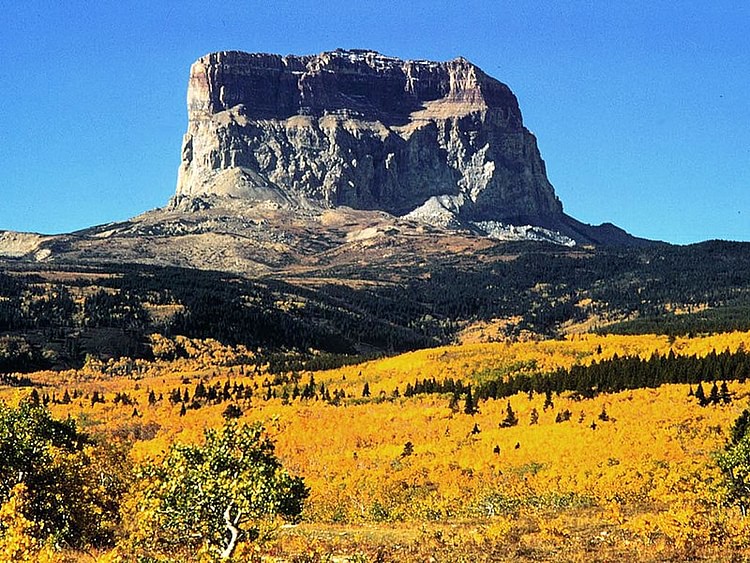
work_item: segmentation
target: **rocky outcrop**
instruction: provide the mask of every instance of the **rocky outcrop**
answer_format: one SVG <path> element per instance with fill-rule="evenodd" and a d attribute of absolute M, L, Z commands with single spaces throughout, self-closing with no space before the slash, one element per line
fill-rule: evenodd
<path fill-rule="evenodd" d="M 383 210 L 398 216 L 434 208 L 451 209 L 451 220 L 464 226 L 474 221 L 496 221 L 554 227 L 563 219 L 562 206 L 548 180 L 534 135 L 524 127 L 517 101 L 510 89 L 461 57 L 448 62 L 404 61 L 369 51 L 335 51 L 313 56 L 286 56 L 225 52 L 207 54 L 191 66 L 188 94 L 189 127 L 184 139 L 177 191 L 172 204 L 186 209 L 205 196 L 225 196 L 282 205 Z"/>
<path fill-rule="evenodd" d="M 503 241 L 534 240 L 569 246 L 576 244 L 639 246 L 652 244 L 610 224 L 593 227 L 565 215 L 549 181 L 533 135 L 524 127 L 517 101 L 510 89 L 462 58 L 443 63 L 398 60 L 369 51 L 337 51 L 303 57 L 224 52 L 209 54 L 192 65 L 188 95 L 189 125 L 184 139 L 177 191 L 170 205 L 121 222 L 54 236 L 0 231 L 0 259 L 53 263 L 140 263 L 224 270 L 260 276 L 282 271 L 292 275 L 331 268 L 346 272 L 376 265 L 396 270 L 419 262 L 474 255 Z"/>

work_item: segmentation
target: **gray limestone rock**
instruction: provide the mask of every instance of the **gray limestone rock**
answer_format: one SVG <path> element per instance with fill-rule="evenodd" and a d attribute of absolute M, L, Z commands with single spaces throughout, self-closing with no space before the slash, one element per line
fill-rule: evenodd
<path fill-rule="evenodd" d="M 562 217 L 562 206 L 548 180 L 534 135 L 524 127 L 517 101 L 510 89 L 461 57 L 448 62 L 406 61 L 367 51 L 337 51 L 311 56 L 286 56 L 223 51 L 206 55 L 191 66 L 188 94 L 189 125 L 184 140 L 175 202 L 212 195 L 254 201 L 272 201 L 282 205 L 330 208 L 341 206 L 367 210 L 382 210 L 395 215 L 410 214 L 433 198 L 450 197 L 456 222 L 491 221 L 553 225 Z"/>

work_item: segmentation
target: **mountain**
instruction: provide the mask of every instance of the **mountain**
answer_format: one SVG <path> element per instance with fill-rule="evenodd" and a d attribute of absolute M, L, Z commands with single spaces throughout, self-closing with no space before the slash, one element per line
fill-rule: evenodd
<path fill-rule="evenodd" d="M 486 248 L 504 240 L 533 240 L 565 245 L 641 246 L 652 244 L 609 224 L 593 227 L 567 216 L 551 185 L 533 133 L 525 129 L 517 100 L 509 88 L 461 57 L 448 62 L 406 61 L 363 50 L 339 50 L 311 56 L 285 56 L 228 51 L 209 54 L 192 64 L 188 89 L 188 129 L 184 138 L 176 191 L 168 205 L 126 221 L 55 236 L 0 232 L 0 257 L 55 263 L 127 262 L 223 270 L 254 275 L 359 263 L 407 263 Z"/>
<path fill-rule="evenodd" d="M 508 86 L 491 77 L 462 57 L 446 62 L 406 61 L 363 50 L 339 50 L 312 56 L 286 56 L 229 52 L 211 53 L 191 66 L 188 94 L 189 129 L 184 137 L 178 183 L 173 208 L 192 209 L 207 197 L 234 198 L 286 207 L 335 208 L 345 206 L 356 209 L 375 210 L 441 227 L 461 228 L 499 238 L 536 238 L 570 245 L 574 242 L 632 244 L 639 242 L 612 228 L 592 228 L 566 216 L 550 182 L 533 134 L 524 125 L 517 100 Z M 508 226 L 534 226 L 519 232 Z"/>
<path fill-rule="evenodd" d="M 225 52 L 206 55 L 192 66 L 188 91 L 188 121 L 175 195 L 166 206 L 124 221 L 60 235 L 0 232 L 0 373 L 82 364 L 87 358 L 150 357 L 155 332 L 169 338 L 215 339 L 226 344 L 242 344 L 276 371 L 309 369 L 352 359 L 352 355 L 390 353 L 458 341 L 560 336 L 592 329 L 676 334 L 750 328 L 750 255 L 747 244 L 712 242 L 682 247 L 638 239 L 611 224 L 592 227 L 567 216 L 549 181 L 534 136 L 524 127 L 518 104 L 510 89 L 462 58 L 443 63 L 398 60 L 369 51 L 336 51 L 304 57 Z"/>
<path fill-rule="evenodd" d="M 177 197 L 220 195 L 337 207 L 381 210 L 400 216 L 437 201 L 463 219 L 521 221 L 527 218 L 552 219 L 560 216 L 563 209 L 548 180 L 534 137 L 523 125 L 517 101 L 510 89 L 461 57 L 445 63 L 399 60 L 368 51 L 335 51 L 307 57 L 221 52 L 205 56 L 192 65 L 188 93 L 189 126 L 183 145 Z"/>

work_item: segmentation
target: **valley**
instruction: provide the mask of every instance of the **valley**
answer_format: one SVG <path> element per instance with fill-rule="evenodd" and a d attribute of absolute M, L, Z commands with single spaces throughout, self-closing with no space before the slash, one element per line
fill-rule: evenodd
<path fill-rule="evenodd" d="M 399 59 L 368 50 L 338 50 L 305 56 L 221 51 L 202 56 L 190 67 L 186 123 L 175 194 L 164 206 L 125 220 L 55 235 L 0 231 L 0 561 L 138 563 L 231 561 L 279 563 L 549 561 L 740 561 L 750 558 L 750 304 L 750 243 L 712 240 L 683 247 L 637 237 L 610 223 L 588 225 L 567 214 L 550 181 L 534 135 L 524 124 L 518 101 L 510 88 L 462 57 L 443 62 Z"/>
<path fill-rule="evenodd" d="M 619 357 L 709 357 L 719 351 L 737 355 L 750 344 L 750 333 L 738 332 L 705 337 L 607 336 L 583 335 L 559 341 L 509 342 L 442 347 L 325 371 L 267 372 L 268 366 L 246 363 L 253 355 L 213 343 L 181 342 L 191 355 L 177 360 L 89 362 L 79 370 L 31 373 L 21 386 L 3 387 L 0 394 L 8 404 L 27 400 L 32 389 L 56 417 L 72 417 L 83 431 L 129 450 L 132 464 L 158 458 L 170 444 L 199 442 L 204 428 L 222 426 L 232 404 L 241 423 L 263 422 L 285 467 L 303 478 L 310 491 L 299 525 L 283 528 L 258 546 L 248 542 L 237 555 L 242 560 L 349 560 L 420 561 L 430 557 L 453 561 L 627 559 L 650 561 L 744 557 L 748 527 L 732 504 L 716 458 L 731 438 L 733 424 L 747 406 L 750 360 L 742 372 L 725 373 L 716 359 L 715 380 L 729 388 L 726 398 L 701 406 L 694 395 L 695 384 L 668 384 L 582 397 L 570 392 L 522 392 L 500 399 L 479 399 L 471 410 L 463 392 L 455 403 L 448 392 L 409 394 L 414 381 L 451 379 L 476 389 L 491 376 L 508 381 L 528 373 L 544 373 Z M 127 531 L 114 550 L 99 550 L 98 561 L 130 560 L 138 545 L 132 524 L 145 516 L 125 511 L 122 524 Z M 168 350 L 168 342 L 153 340 L 156 350 Z M 60 560 L 80 560 L 70 550 Z M 137 481 L 128 494 L 138 496 Z M 712 379 L 703 379 L 707 394 Z"/>

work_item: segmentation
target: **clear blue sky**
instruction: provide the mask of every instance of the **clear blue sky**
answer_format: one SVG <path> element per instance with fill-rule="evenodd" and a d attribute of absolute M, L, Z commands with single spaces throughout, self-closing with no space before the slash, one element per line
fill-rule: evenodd
<path fill-rule="evenodd" d="M 713 238 L 750 241 L 750 2 L 742 1 L 517 1 L 307 1 L 80 1 L 0 0 L 0 229 L 60 233 L 125 218 L 166 203 L 174 190 L 182 135 L 186 128 L 185 94 L 190 63 L 207 52 L 232 49 L 306 55 L 336 48 L 370 48 L 395 57 L 446 60 L 462 55 L 510 86 L 518 97 L 526 125 L 537 135 L 549 176 L 568 213 L 587 223 L 612 222 L 637 235 L 681 244 Z"/>

